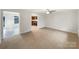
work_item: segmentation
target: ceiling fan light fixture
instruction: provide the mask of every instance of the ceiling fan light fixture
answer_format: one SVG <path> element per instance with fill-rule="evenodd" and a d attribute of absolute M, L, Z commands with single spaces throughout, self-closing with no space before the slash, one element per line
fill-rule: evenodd
<path fill-rule="evenodd" d="M 49 10 L 48 12 L 47 10 L 46 14 L 50 14 Z"/>
<path fill-rule="evenodd" d="M 56 12 L 56 10 L 52 9 L 46 9 L 46 14 L 50 14 L 54 12 Z"/>

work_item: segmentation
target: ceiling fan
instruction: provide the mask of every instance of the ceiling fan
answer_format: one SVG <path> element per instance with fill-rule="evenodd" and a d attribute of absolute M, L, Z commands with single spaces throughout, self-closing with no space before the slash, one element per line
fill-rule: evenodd
<path fill-rule="evenodd" d="M 54 12 L 56 12 L 56 10 L 48 9 L 46 9 L 46 14 L 50 14 Z"/>

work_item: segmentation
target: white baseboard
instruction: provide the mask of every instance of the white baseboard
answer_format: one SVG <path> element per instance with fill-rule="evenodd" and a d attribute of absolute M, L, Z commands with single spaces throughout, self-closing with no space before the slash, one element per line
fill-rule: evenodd
<path fill-rule="evenodd" d="M 19 34 L 24 34 L 32 31 L 30 30 L 31 31 L 22 32 Z"/>
<path fill-rule="evenodd" d="M 0 43 L 1 45 L 1 41 L 0 39 Z"/>
<path fill-rule="evenodd" d="M 47 26 L 45 27 L 47 28 L 54 29 L 66 32 L 74 33 L 77 34 L 77 32 L 74 32 L 66 30 L 59 28 L 52 27 L 54 28 Z"/>

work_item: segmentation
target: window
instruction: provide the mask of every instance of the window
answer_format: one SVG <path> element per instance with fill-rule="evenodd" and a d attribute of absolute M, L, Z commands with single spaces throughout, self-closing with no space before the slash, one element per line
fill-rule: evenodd
<path fill-rule="evenodd" d="M 14 16 L 14 24 L 18 24 L 19 22 L 19 17 L 18 16 Z"/>

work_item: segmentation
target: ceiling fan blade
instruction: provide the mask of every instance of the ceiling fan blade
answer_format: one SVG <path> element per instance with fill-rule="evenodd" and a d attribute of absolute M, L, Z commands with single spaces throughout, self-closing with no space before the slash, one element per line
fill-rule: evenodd
<path fill-rule="evenodd" d="M 51 12 L 56 12 L 56 10 L 52 10 Z"/>
<path fill-rule="evenodd" d="M 52 13 L 57 11 L 56 10 L 48 9 L 46 9 L 47 12 L 45 13 L 50 14 Z"/>

